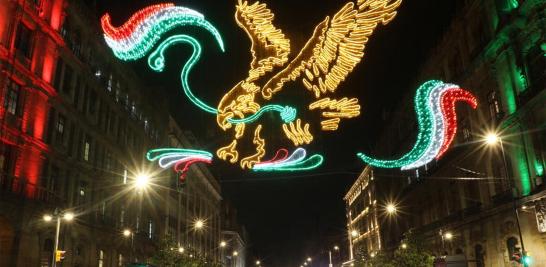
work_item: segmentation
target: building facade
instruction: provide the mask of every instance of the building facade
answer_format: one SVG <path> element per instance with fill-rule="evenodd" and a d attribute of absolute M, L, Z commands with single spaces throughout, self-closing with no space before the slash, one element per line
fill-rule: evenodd
<path fill-rule="evenodd" d="M 158 167 L 146 161 L 144 155 L 148 149 L 172 145 L 190 148 L 195 142 L 183 140 L 185 136 L 170 118 L 165 99 L 157 88 L 148 87 L 130 68 L 114 58 L 103 42 L 98 20 L 91 1 L 43 0 L 0 0 L 0 266 L 52 266 L 56 224 L 44 221 L 43 216 L 55 212 L 75 214 L 72 222 L 62 221 L 58 249 L 65 251 L 65 259 L 57 266 L 122 266 L 127 262 L 144 261 L 157 249 L 158 241 L 167 235 L 176 236 L 181 244 L 187 245 L 213 261 L 220 260 L 217 249 L 220 237 L 220 187 L 214 177 L 202 166 L 191 167 L 184 189 L 179 190 L 177 176 L 166 171 L 157 172 Z M 135 179 L 142 174 L 150 175 L 152 183 L 146 190 L 137 190 L 134 186 Z M 204 228 L 192 231 L 193 222 L 203 219 Z"/>
<path fill-rule="evenodd" d="M 247 266 L 247 236 L 245 229 L 238 223 L 237 216 L 237 211 L 229 201 L 224 201 L 222 205 L 222 239 L 225 244 L 222 248 L 222 264 L 227 267 L 243 267 Z"/>
<path fill-rule="evenodd" d="M 420 169 L 396 174 L 375 172 L 375 180 L 397 178 L 399 185 L 392 189 L 403 211 L 397 217 L 397 227 L 391 227 L 388 232 L 401 238 L 410 229 L 427 238 L 429 247 L 436 256 L 451 255 L 463 256 L 469 266 L 520 266 L 514 256 L 524 249 L 535 267 L 546 265 L 546 232 L 544 228 L 544 199 L 546 195 L 544 182 L 546 161 L 546 66 L 545 61 L 546 3 L 542 1 L 481 0 L 477 1 L 466 1 L 423 67 L 417 85 L 431 78 L 457 84 L 478 96 L 480 105 L 476 111 L 461 104 L 457 106 L 458 124 L 458 138 L 450 151 L 442 158 Z M 405 154 L 415 141 L 416 129 L 415 116 L 408 111 L 412 109 L 411 97 L 407 97 L 408 101 L 392 112 L 391 123 L 387 126 L 374 154 L 386 157 Z M 486 143 L 486 137 L 494 132 L 499 138 L 494 142 Z"/>

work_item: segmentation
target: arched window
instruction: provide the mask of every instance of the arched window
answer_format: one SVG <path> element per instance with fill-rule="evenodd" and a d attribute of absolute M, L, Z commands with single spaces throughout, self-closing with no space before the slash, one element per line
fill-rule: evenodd
<path fill-rule="evenodd" d="M 489 92 L 487 97 L 491 119 L 494 121 L 496 121 L 504 117 L 504 113 L 502 107 L 499 96 L 497 91 L 492 91 L 490 92 Z"/>

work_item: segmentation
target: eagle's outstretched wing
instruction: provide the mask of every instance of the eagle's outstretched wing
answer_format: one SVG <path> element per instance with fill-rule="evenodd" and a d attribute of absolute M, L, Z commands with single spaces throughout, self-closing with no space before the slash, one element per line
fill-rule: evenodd
<path fill-rule="evenodd" d="M 313 92 L 317 98 L 326 93 L 335 91 L 339 85 L 361 60 L 364 55 L 365 45 L 379 23 L 387 24 L 396 16 L 396 10 L 403 0 L 357 0 L 357 3 L 349 2 L 331 18 L 328 17 L 317 26 L 313 34 L 299 54 L 287 67 L 270 79 L 262 89 L 262 94 L 265 99 L 270 99 L 274 93 L 282 90 L 284 83 L 302 77 L 302 81 L 305 87 Z"/>
<path fill-rule="evenodd" d="M 247 1 L 239 0 L 235 16 L 236 21 L 239 26 L 245 30 L 252 42 L 252 51 L 253 59 L 251 63 L 251 69 L 246 82 L 253 82 L 268 72 L 272 71 L 274 67 L 282 67 L 288 60 L 288 56 L 290 52 L 290 43 L 283 33 L 273 25 L 274 14 L 268 9 L 266 5 L 259 2 L 249 5 Z"/>

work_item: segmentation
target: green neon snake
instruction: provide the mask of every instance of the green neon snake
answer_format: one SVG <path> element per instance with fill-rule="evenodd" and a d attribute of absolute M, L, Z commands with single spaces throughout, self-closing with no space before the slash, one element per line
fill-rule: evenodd
<path fill-rule="evenodd" d="M 212 114 L 218 114 L 218 110 L 205 103 L 193 94 L 188 81 L 189 74 L 194 66 L 199 60 L 202 52 L 201 44 L 194 38 L 187 35 L 175 35 L 168 38 L 161 43 L 156 50 L 153 51 L 148 58 L 148 65 L 155 71 L 160 72 L 164 70 L 165 66 L 165 58 L 164 54 L 166 50 L 172 46 L 183 43 L 191 45 L 193 49 L 192 55 L 183 67 L 181 74 L 181 80 L 184 93 L 193 104 L 205 111 Z M 294 108 L 289 106 L 271 105 L 267 105 L 260 108 L 260 110 L 247 118 L 237 119 L 229 119 L 229 122 L 237 124 L 245 123 L 251 123 L 259 119 L 265 112 L 278 112 L 284 122 L 289 123 L 295 120 L 298 111 Z"/>

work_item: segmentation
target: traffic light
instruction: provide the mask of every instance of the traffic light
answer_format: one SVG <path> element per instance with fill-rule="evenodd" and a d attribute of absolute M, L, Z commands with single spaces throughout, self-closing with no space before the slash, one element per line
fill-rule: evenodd
<path fill-rule="evenodd" d="M 61 262 L 65 257 L 65 255 L 66 251 L 57 250 L 55 254 L 55 261 L 57 262 Z"/>

